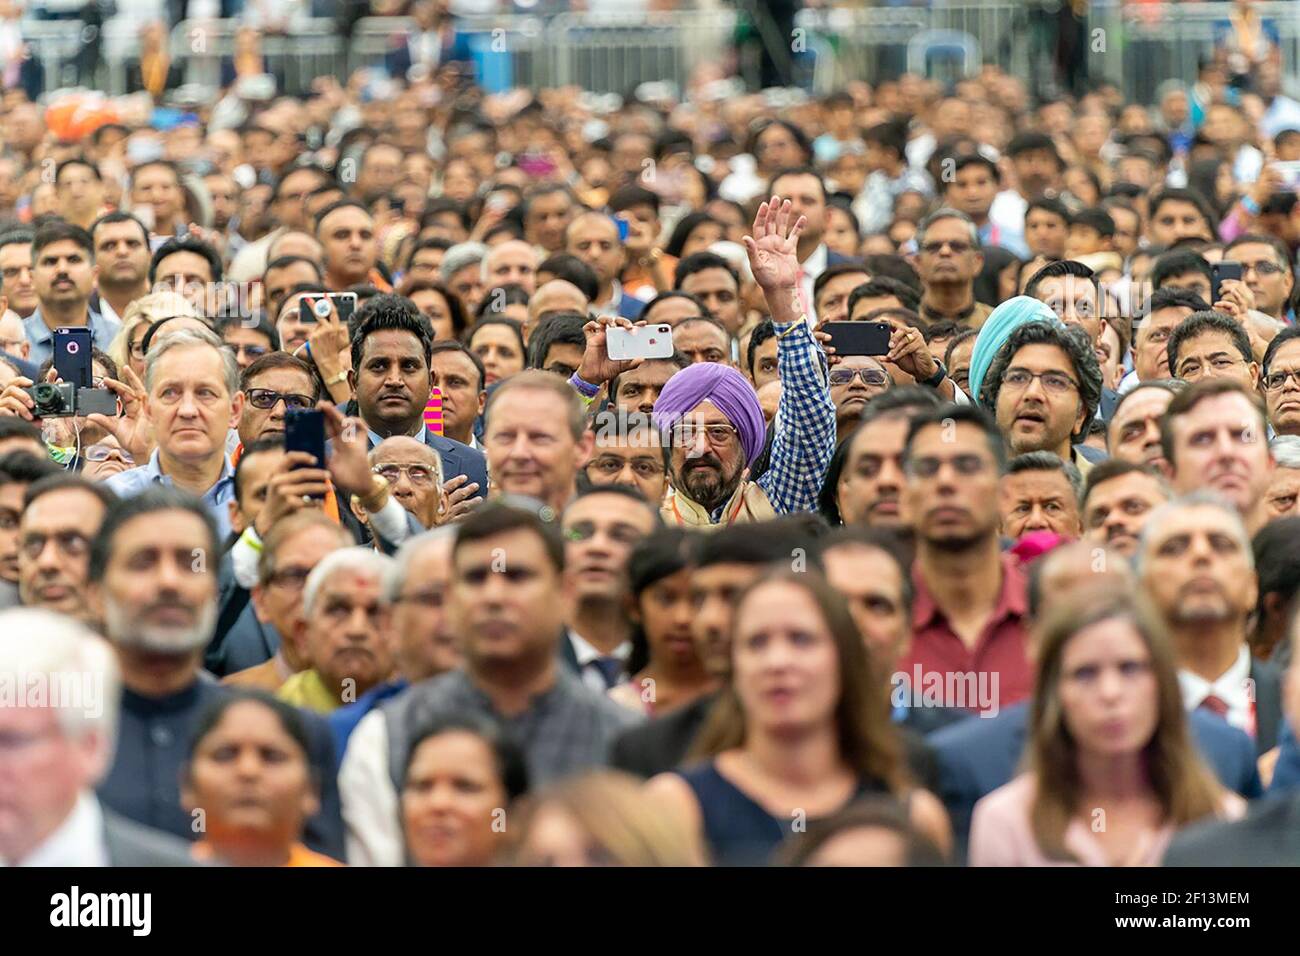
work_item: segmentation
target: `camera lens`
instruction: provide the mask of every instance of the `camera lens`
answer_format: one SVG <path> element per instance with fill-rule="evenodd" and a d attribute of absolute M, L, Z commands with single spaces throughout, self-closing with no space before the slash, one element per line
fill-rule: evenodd
<path fill-rule="evenodd" d="M 42 383 L 34 386 L 32 393 L 34 401 L 44 409 L 53 410 L 61 410 L 64 404 L 62 396 L 55 385 L 48 383 Z"/>
<path fill-rule="evenodd" d="M 313 309 L 315 315 L 322 319 L 326 318 L 330 315 L 331 309 L 330 302 L 326 299 L 322 299 L 315 302 Z"/>

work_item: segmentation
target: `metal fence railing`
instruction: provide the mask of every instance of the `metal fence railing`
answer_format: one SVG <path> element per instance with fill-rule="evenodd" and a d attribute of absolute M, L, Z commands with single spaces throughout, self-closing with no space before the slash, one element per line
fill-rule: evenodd
<path fill-rule="evenodd" d="M 754 50 L 775 40 L 771 22 L 754 24 L 767 13 L 764 2 L 763 1 L 662 13 L 630 11 L 602 14 L 534 13 L 467 17 L 456 22 L 482 82 L 490 89 L 576 84 L 593 91 L 623 93 L 646 81 L 670 81 L 682 87 L 696 65 L 729 58 L 738 38 L 749 38 L 749 53 L 738 58 L 741 74 L 754 79 Z M 910 44 L 914 63 L 923 62 L 931 75 L 950 82 L 975 61 L 996 63 L 1041 91 L 1054 72 L 1052 40 L 1055 16 L 1046 0 L 930 0 L 929 5 L 824 7 L 801 10 L 795 21 L 799 41 L 778 54 L 792 63 L 798 81 L 818 93 L 854 80 L 879 81 L 907 70 Z M 1231 6 L 1226 2 L 1127 3 L 1122 0 L 1091 0 L 1087 23 L 1087 75 L 1119 83 L 1129 100 L 1151 102 L 1160 83 L 1168 79 L 1195 80 L 1198 62 L 1211 51 Z M 344 76 L 358 67 L 384 65 L 407 37 L 413 22 L 405 18 L 363 18 L 343 37 L 335 19 L 304 20 L 290 36 L 262 36 L 262 51 L 283 92 L 304 93 L 316 75 Z M 139 53 L 139 19 L 121 17 L 108 21 L 102 28 L 102 63 L 87 77 L 84 24 L 73 20 L 25 20 L 22 27 L 48 90 L 77 83 L 115 94 L 125 91 L 128 66 Z M 172 55 L 185 67 L 186 81 L 220 86 L 223 65 L 232 56 L 239 20 L 189 20 L 175 25 L 170 38 Z M 1295 0 L 1266 0 L 1253 5 L 1279 36 L 1286 73 L 1294 75 L 1300 60 L 1300 10 Z M 917 36 L 941 36 L 931 31 L 951 31 L 944 49 L 918 49 Z"/>

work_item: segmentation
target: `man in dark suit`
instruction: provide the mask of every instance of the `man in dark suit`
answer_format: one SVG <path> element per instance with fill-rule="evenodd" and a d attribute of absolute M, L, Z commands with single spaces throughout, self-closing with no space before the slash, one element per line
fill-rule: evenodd
<path fill-rule="evenodd" d="M 392 435 L 406 435 L 419 439 L 438 452 L 442 460 L 444 476 L 449 483 L 464 477 L 450 493 L 453 509 L 473 496 L 486 496 L 488 484 L 485 458 L 481 452 L 428 430 L 423 415 L 433 387 L 430 366 L 433 333 L 428 323 L 410 301 L 398 295 L 381 294 L 368 301 L 358 314 L 358 327 L 352 343 L 352 370 L 349 375 L 359 414 L 368 431 L 368 450 Z"/>
<path fill-rule="evenodd" d="M 0 735 L 17 742 L 28 773 L 5 773 L 0 780 L 0 866 L 192 866 L 186 842 L 124 819 L 103 806 L 92 789 L 108 769 L 117 732 L 117 710 L 112 703 L 120 692 L 119 671 L 113 651 L 99 638 L 70 617 L 36 609 L 13 609 L 0 613 L 0 660 L 25 678 L 22 686 L 42 698 L 38 705 L 0 707 Z M 61 688 L 75 688 L 76 693 L 64 693 Z"/>
<path fill-rule="evenodd" d="M 1207 710 L 1252 735 L 1260 755 L 1276 746 L 1281 719 L 1281 677 L 1274 665 L 1252 658 L 1248 643 L 1248 623 L 1256 605 L 1258 588 L 1249 538 L 1237 510 L 1215 494 L 1196 492 L 1169 502 L 1153 513 L 1144 528 L 1135 559 L 1141 582 L 1169 627 L 1179 664 L 1179 678 L 1186 708 Z M 1229 410 L 1230 422 L 1241 423 L 1239 413 Z M 1197 406 L 1210 408 L 1213 398 L 1205 398 Z"/>

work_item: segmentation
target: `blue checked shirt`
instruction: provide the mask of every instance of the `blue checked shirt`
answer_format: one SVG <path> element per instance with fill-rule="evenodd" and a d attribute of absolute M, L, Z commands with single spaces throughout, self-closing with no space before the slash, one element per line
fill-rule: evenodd
<path fill-rule="evenodd" d="M 31 346 L 28 359 L 32 364 L 38 366 L 53 356 L 53 330 L 44 322 L 39 308 L 23 321 L 25 335 Z M 89 311 L 86 325 L 91 329 L 93 347 L 107 352 L 110 344 L 120 329 L 120 323 L 93 311 Z"/>
<path fill-rule="evenodd" d="M 836 444 L 836 410 L 829 391 L 827 358 L 813 335 L 811 325 L 806 321 L 774 325 L 778 336 L 795 326 L 794 331 L 778 340 L 778 370 L 782 388 L 776 416 L 769 468 L 756 482 L 766 495 L 774 511 L 779 514 L 815 510 L 817 498 Z M 712 517 L 717 521 L 723 509 L 719 509 Z"/>

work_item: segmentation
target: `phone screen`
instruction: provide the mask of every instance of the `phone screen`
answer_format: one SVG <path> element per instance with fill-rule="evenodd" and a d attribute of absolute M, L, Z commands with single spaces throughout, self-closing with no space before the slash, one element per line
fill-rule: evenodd
<path fill-rule="evenodd" d="M 1211 264 L 1212 285 L 1211 306 L 1222 299 L 1221 284 L 1224 279 L 1242 280 L 1244 273 L 1240 262 L 1225 260 L 1220 262 Z"/>
<path fill-rule="evenodd" d="M 303 451 L 315 456 L 316 464 L 310 467 L 326 468 L 324 413 L 315 409 L 287 409 L 285 416 L 285 451 Z"/>

